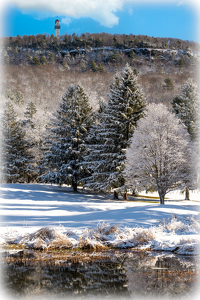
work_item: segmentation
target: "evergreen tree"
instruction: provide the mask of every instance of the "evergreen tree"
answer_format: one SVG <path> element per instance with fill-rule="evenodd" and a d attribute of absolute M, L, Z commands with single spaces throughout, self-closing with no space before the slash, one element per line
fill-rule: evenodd
<path fill-rule="evenodd" d="M 166 77 L 168 78 L 165 78 L 164 82 L 165 82 L 167 88 L 173 88 L 174 83 L 172 79 L 170 77 Z"/>
<path fill-rule="evenodd" d="M 40 61 L 38 57 L 34 56 L 33 57 L 33 61 L 34 65 L 40 66 L 38 65 L 40 65 Z"/>
<path fill-rule="evenodd" d="M 43 168 L 46 169 L 45 173 L 42 177 L 42 180 L 48 182 L 53 182 L 61 184 L 71 184 L 74 190 L 77 191 L 77 184 L 85 175 L 87 171 L 83 163 L 83 156 L 87 151 L 87 147 L 85 143 L 87 133 L 93 121 L 93 117 L 92 110 L 89 104 L 88 98 L 83 89 L 80 85 L 75 86 L 71 85 L 67 89 L 66 93 L 63 98 L 59 108 L 57 111 L 56 118 L 52 121 L 49 138 L 46 142 L 49 148 L 43 159 Z"/>
<path fill-rule="evenodd" d="M 197 145 L 198 141 L 198 133 L 200 112 L 199 111 L 199 97 L 196 84 L 193 83 L 191 79 L 190 79 L 186 82 L 187 83 L 181 87 L 182 94 L 178 95 L 175 95 L 172 101 L 172 105 L 173 109 L 174 112 L 181 121 L 182 123 L 186 128 L 189 134 L 191 139 L 194 143 L 194 148 L 198 149 L 200 147 Z M 189 201 L 189 189 L 190 188 L 186 187 L 185 195 L 185 199 Z M 198 177 L 196 174 L 196 170 L 194 170 L 194 177 Z M 198 165 L 198 161 L 196 161 L 197 166 Z M 194 152 L 194 157 L 196 157 L 195 153 Z M 198 153 L 198 150 L 194 151 Z"/>
<path fill-rule="evenodd" d="M 2 172 L 2 180 L 10 183 L 14 182 L 20 178 L 24 181 L 24 180 L 28 179 L 32 171 L 31 162 L 32 157 L 30 155 L 28 151 L 28 147 L 29 147 L 28 143 L 25 139 L 25 133 L 22 129 L 21 122 L 17 120 L 17 116 L 11 103 L 7 102 L 5 106 L 4 112 L 2 120 L 2 141 L 1 145 L 2 149 L 2 166 L 1 164 Z"/>
<path fill-rule="evenodd" d="M 129 145 L 129 140 L 133 133 L 138 121 L 144 114 L 146 103 L 140 90 L 137 82 L 137 78 L 133 73 L 132 69 L 127 65 L 123 71 L 122 75 L 116 73 L 110 87 L 110 91 L 106 105 L 101 105 L 97 124 L 92 129 L 88 141 L 91 150 L 90 154 L 85 157 L 86 163 L 92 175 L 84 180 L 84 181 L 88 187 L 96 190 L 108 191 L 112 188 L 120 187 L 124 185 L 124 181 L 122 173 L 125 157 L 125 150 Z"/>
<path fill-rule="evenodd" d="M 104 68 L 100 63 L 98 69 L 100 72 L 105 72 L 105 69 Z"/>
<path fill-rule="evenodd" d="M 27 119 L 23 121 L 23 124 L 27 124 L 27 123 L 31 125 L 32 128 L 34 128 L 35 124 L 34 126 L 33 117 L 34 115 L 37 111 L 36 106 L 33 101 L 30 101 L 27 106 L 24 115 L 26 118 Z"/>
<path fill-rule="evenodd" d="M 178 62 L 177 61 L 180 71 L 184 66 L 184 64 L 183 59 L 179 59 Z"/>
<path fill-rule="evenodd" d="M 98 71 L 98 67 L 95 62 L 96 61 L 92 60 L 90 62 L 90 66 L 93 72 L 94 72 Z"/>
<path fill-rule="evenodd" d="M 173 110 L 178 117 L 181 121 L 186 127 L 188 132 L 190 135 L 192 140 L 196 139 L 197 137 L 197 132 L 198 128 L 197 124 L 199 117 L 199 96 L 197 92 L 197 88 L 196 84 L 193 83 L 191 79 L 186 82 L 186 84 L 182 86 L 181 90 L 182 94 L 174 96 L 172 103 Z"/>
<path fill-rule="evenodd" d="M 133 50 L 131 49 L 129 53 L 129 57 L 133 60 L 137 57 L 136 56 Z"/>
<path fill-rule="evenodd" d="M 45 65 L 47 64 L 47 61 L 45 56 L 43 54 L 41 61 L 42 64 Z"/>

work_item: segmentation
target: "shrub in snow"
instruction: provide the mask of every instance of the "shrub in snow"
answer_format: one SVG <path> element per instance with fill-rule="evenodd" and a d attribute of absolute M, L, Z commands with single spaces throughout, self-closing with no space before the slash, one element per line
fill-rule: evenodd
<path fill-rule="evenodd" d="M 126 184 L 133 188 L 142 189 L 153 188 L 157 190 L 160 198 L 160 203 L 164 205 L 164 198 L 166 193 L 178 188 L 182 188 L 191 182 L 192 166 L 192 153 L 190 145 L 190 139 L 186 130 L 178 121 L 167 109 L 163 104 L 151 104 L 148 108 L 148 116 L 140 120 L 132 138 L 130 148 L 127 148 L 125 170 L 123 174 L 126 180 Z"/>

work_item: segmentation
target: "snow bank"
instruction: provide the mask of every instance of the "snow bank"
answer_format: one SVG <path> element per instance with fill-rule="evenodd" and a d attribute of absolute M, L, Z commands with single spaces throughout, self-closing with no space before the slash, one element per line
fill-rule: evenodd
<path fill-rule="evenodd" d="M 194 216 L 178 216 L 174 215 L 172 218 L 164 219 L 158 222 L 158 224 L 149 228 L 137 227 L 131 228 L 127 226 L 123 227 L 120 227 L 103 222 L 98 224 L 95 228 L 76 231 L 67 230 L 63 225 L 58 228 L 42 228 L 32 233 L 21 234 L 17 231 L 12 232 L 12 235 L 5 233 L 1 235 L 1 244 L 15 244 L 23 247 L 37 250 L 54 249 L 70 249 L 75 248 L 95 250 L 101 249 L 106 247 L 113 248 L 135 248 L 143 250 L 147 249 L 151 250 L 168 251 L 180 254 L 199 254 L 200 234 L 200 220 L 198 215 Z"/>
<path fill-rule="evenodd" d="M 129 201 L 113 200 L 112 196 L 83 193 L 71 193 L 67 187 L 62 187 L 40 184 L 2 184 L 0 188 L 1 192 L 0 202 L 2 219 L 1 220 L 0 245 L 11 243 L 20 244 L 24 247 L 35 249 L 68 249 L 72 248 L 91 249 L 101 249 L 102 247 L 121 248 L 132 248 L 159 250 L 175 252 L 181 254 L 197 254 L 200 241 L 200 215 L 199 211 L 200 205 L 200 195 L 199 191 L 191 192 L 191 197 L 194 201 L 184 201 L 184 195 L 179 192 L 167 195 L 168 199 L 165 201 L 165 205 L 160 205 L 158 201 L 153 199 L 158 195 L 152 193 L 148 195 L 150 199 L 142 199 L 142 197 Z"/>

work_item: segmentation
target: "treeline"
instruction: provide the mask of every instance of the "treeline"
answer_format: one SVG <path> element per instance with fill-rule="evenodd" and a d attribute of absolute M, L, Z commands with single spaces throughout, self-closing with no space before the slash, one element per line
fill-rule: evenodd
<path fill-rule="evenodd" d="M 171 134 L 168 129 L 167 138 L 159 146 L 159 151 L 164 146 L 164 150 L 156 154 L 156 161 L 161 160 L 159 164 L 164 166 L 164 175 L 173 182 L 167 187 L 188 186 L 196 175 L 189 171 L 190 160 L 189 156 L 185 157 L 185 150 L 177 145 L 183 145 L 186 136 L 185 146 L 197 141 L 198 119 L 198 97 L 196 85 L 189 81 L 182 87 L 182 95 L 175 95 L 172 101 L 172 113 L 166 113 L 162 122 L 156 116 L 158 106 L 154 105 L 152 110 L 147 107 L 146 101 L 138 83 L 138 78 L 127 64 L 121 73 L 116 73 L 110 85 L 107 101 L 100 101 L 99 110 L 95 113 L 89 103 L 88 97 L 81 85 L 70 85 L 62 99 L 58 109 L 48 126 L 46 135 L 41 144 L 35 144 L 34 139 L 25 133 L 34 132 L 34 119 L 37 109 L 32 101 L 28 104 L 23 122 L 18 120 L 10 101 L 6 103 L 4 113 L 2 125 L 3 138 L 1 148 L 3 161 L 2 166 L 2 182 L 32 182 L 36 181 L 60 184 L 70 184 L 76 192 L 77 186 L 82 185 L 92 190 L 107 192 L 114 189 L 116 199 L 118 190 L 127 193 L 126 176 L 124 169 L 126 164 L 128 170 L 132 160 L 131 158 L 127 166 L 126 151 L 131 145 L 133 137 L 141 119 L 148 117 L 148 110 L 155 114 L 155 121 L 152 126 L 158 125 L 161 134 L 155 142 L 156 146 L 164 134 L 167 119 L 170 118 L 173 129 L 177 126 L 176 134 Z M 173 156 L 177 153 L 184 158 L 180 174 L 177 173 L 177 166 L 173 165 Z M 157 165 L 153 162 L 149 172 L 145 171 L 145 176 L 149 175 L 152 180 L 153 173 L 161 174 L 155 170 Z M 147 139 L 153 134 L 152 142 L 154 135 L 149 124 L 145 130 Z M 156 148 L 151 144 L 150 155 L 150 161 L 154 161 L 153 157 Z M 163 174 L 155 181 L 166 187 Z M 155 185 L 148 184 L 143 182 L 143 187 L 155 189 Z M 136 178 L 133 171 L 131 177 L 136 182 L 140 183 L 140 178 Z M 180 143 L 175 142 L 180 132 Z M 35 155 L 34 148 L 38 148 L 38 156 Z M 171 121 L 178 117 L 180 121 Z M 168 164 L 170 173 L 166 173 Z M 149 161 L 147 156 L 144 165 Z M 182 131 L 189 132 L 182 135 Z M 165 111 L 161 107 L 160 112 Z M 154 132 L 158 133 L 158 127 Z M 173 147 L 173 151 L 167 147 Z M 164 192 L 162 190 L 162 201 Z"/>
<path fill-rule="evenodd" d="M 171 49 L 179 49 L 184 50 L 199 51 L 199 44 L 193 41 L 184 40 L 172 38 L 165 38 L 151 37 L 146 35 L 120 34 L 96 33 L 91 34 L 89 33 L 83 33 L 80 35 L 75 34 L 66 34 L 61 36 L 60 40 L 53 35 L 44 34 L 40 34 L 27 36 L 28 35 L 13 37 L 7 37 L 1 38 L 1 42 L 5 47 L 18 48 L 24 48 L 49 50 L 66 49 L 70 50 L 79 48 L 100 47 L 113 47 L 119 49 L 142 48 L 148 48 Z"/>

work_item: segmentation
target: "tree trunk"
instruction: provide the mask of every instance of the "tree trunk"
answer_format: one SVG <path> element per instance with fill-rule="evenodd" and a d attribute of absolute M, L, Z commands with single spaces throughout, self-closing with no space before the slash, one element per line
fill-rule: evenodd
<path fill-rule="evenodd" d="M 125 200 L 128 200 L 127 193 L 126 191 L 123 196 L 124 201 Z"/>
<path fill-rule="evenodd" d="M 189 197 L 189 189 L 190 188 L 186 187 L 185 192 L 185 200 L 190 200 Z"/>
<path fill-rule="evenodd" d="M 72 181 L 72 185 L 74 193 L 75 192 L 77 192 L 77 182 L 76 181 Z"/>
<path fill-rule="evenodd" d="M 161 193 L 159 193 L 160 200 L 160 204 L 164 204 L 164 197 L 164 196 L 166 196 Z"/>
<path fill-rule="evenodd" d="M 132 194 L 132 196 L 137 196 L 137 194 L 136 189 L 133 189 Z"/>
<path fill-rule="evenodd" d="M 114 199 L 118 200 L 119 198 L 118 199 L 118 194 L 115 190 L 114 193 Z"/>

